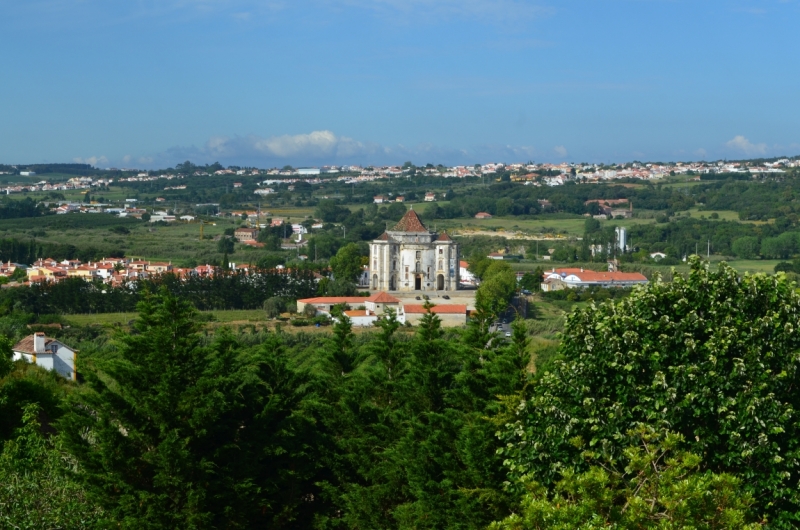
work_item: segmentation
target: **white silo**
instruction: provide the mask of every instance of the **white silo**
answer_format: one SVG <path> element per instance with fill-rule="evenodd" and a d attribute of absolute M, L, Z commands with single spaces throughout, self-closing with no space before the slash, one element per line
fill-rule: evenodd
<path fill-rule="evenodd" d="M 627 240 L 627 231 L 625 227 L 616 227 L 615 231 L 617 247 L 621 252 L 625 252 L 626 248 Z"/>

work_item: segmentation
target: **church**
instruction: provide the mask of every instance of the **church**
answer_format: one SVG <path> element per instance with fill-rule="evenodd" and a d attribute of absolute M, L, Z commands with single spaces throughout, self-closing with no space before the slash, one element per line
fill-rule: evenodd
<path fill-rule="evenodd" d="M 385 232 L 370 244 L 370 287 L 374 290 L 407 292 L 424 291 L 446 292 L 458 290 L 459 284 L 459 245 L 445 233 L 439 234 L 429 231 L 414 210 L 410 209 L 392 229 Z"/>

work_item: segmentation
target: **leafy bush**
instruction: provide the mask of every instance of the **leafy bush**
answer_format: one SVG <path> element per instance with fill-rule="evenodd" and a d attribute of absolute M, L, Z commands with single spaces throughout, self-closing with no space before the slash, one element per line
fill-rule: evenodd
<path fill-rule="evenodd" d="M 791 528 L 800 517 L 800 494 L 795 477 L 800 464 L 800 426 L 794 416 L 800 405 L 796 384 L 800 371 L 800 318 L 800 296 L 786 278 L 760 274 L 741 277 L 724 263 L 717 272 L 710 272 L 707 265 L 694 256 L 688 278 L 677 276 L 672 284 L 655 281 L 621 301 L 577 310 L 568 316 L 560 353 L 562 358 L 530 388 L 530 396 L 517 412 L 517 419 L 502 434 L 511 478 L 517 481 L 529 473 L 547 488 L 555 484 L 565 469 L 587 470 L 582 454 L 585 450 L 599 451 L 617 460 L 624 446 L 618 436 L 641 423 L 667 428 L 685 437 L 688 451 L 704 457 L 703 469 L 718 473 L 734 473 L 742 478 L 745 489 L 754 496 L 756 512 L 767 516 L 775 528 Z"/>

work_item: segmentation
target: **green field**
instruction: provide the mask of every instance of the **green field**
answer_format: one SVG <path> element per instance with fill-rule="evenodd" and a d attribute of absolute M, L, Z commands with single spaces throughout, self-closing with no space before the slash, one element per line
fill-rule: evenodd
<path fill-rule="evenodd" d="M 125 325 L 136 318 L 137 313 L 106 313 L 104 314 L 90 314 L 68 315 L 64 317 L 67 322 L 76 326 L 99 325 L 104 326 Z M 220 310 L 216 311 L 203 311 L 199 313 L 211 322 L 218 323 L 232 323 L 265 322 L 267 319 L 263 310 Z"/>
<path fill-rule="evenodd" d="M 547 234 L 562 235 L 566 237 L 582 237 L 585 229 L 586 216 L 568 216 L 561 214 L 551 216 L 544 215 L 531 219 L 525 219 L 518 217 L 495 217 L 483 220 L 473 219 L 462 219 L 440 220 L 428 222 L 429 226 L 433 223 L 439 228 L 459 231 L 459 235 L 469 235 L 469 231 L 494 231 L 521 232 L 526 235 L 533 236 Z M 654 219 L 642 218 L 633 218 L 629 219 L 617 219 L 600 222 L 605 226 L 628 226 L 636 224 L 646 224 L 655 223 Z"/>

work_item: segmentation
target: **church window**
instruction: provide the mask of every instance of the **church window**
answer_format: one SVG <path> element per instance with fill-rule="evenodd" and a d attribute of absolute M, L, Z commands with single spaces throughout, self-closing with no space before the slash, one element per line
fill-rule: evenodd
<path fill-rule="evenodd" d="M 438 268 L 440 271 L 443 267 L 443 261 L 440 259 L 438 263 Z"/>
<path fill-rule="evenodd" d="M 405 268 L 405 279 L 408 280 L 409 268 L 407 265 Z"/>
<path fill-rule="evenodd" d="M 440 247 L 439 250 L 439 254 L 442 255 L 443 253 L 443 248 Z"/>
<path fill-rule="evenodd" d="M 377 260 L 376 258 L 373 262 L 373 270 L 377 270 L 378 266 L 377 264 Z"/>
<path fill-rule="evenodd" d="M 421 259 L 421 251 L 416 251 L 416 259 L 419 260 Z"/>
<path fill-rule="evenodd" d="M 420 271 L 421 273 L 421 265 L 419 261 L 417 261 L 416 264 L 415 268 L 415 272 L 419 273 Z"/>

